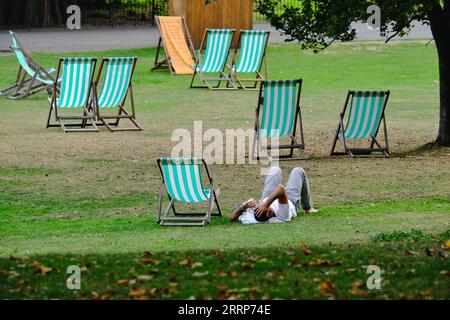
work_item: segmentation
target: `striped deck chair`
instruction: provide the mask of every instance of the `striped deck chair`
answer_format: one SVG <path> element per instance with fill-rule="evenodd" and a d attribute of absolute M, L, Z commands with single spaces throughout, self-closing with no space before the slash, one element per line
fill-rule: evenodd
<path fill-rule="evenodd" d="M 373 153 L 381 153 L 382 156 L 389 157 L 389 150 L 387 130 L 385 118 L 385 109 L 390 95 L 390 91 L 349 91 L 344 106 L 343 111 L 340 115 L 340 121 L 337 130 L 335 130 L 335 135 L 331 151 L 331 156 L 338 155 L 365 156 L 369 156 Z M 370 148 L 349 148 L 348 143 L 354 141 L 368 139 L 370 140 Z M 384 129 L 384 145 L 383 148 L 377 138 L 379 129 L 382 122 Z M 336 152 L 336 144 L 339 139 L 344 151 L 340 152 Z M 348 108 L 348 112 L 347 122 L 344 124 L 344 118 Z"/>
<path fill-rule="evenodd" d="M 260 30 L 241 30 L 238 41 L 241 45 L 241 48 L 238 60 L 237 57 L 238 48 L 235 49 L 231 67 L 230 68 L 231 76 L 232 80 L 238 83 L 240 88 L 247 90 L 256 90 L 258 82 L 260 82 L 268 78 L 267 70 L 266 51 L 270 33 L 270 31 Z M 252 73 L 256 74 L 256 79 L 242 79 L 238 77 L 238 73 L 245 73 L 247 74 Z M 261 73 L 263 63 L 264 61 L 265 78 Z M 253 86 L 247 87 L 243 84 L 248 82 L 253 83 Z"/>
<path fill-rule="evenodd" d="M 221 212 L 212 178 L 205 161 L 200 159 L 192 158 L 160 158 L 157 161 L 162 177 L 159 196 L 157 221 L 160 225 L 169 226 L 204 226 L 210 222 L 212 216 L 221 216 Z M 207 203 L 207 208 L 205 212 L 201 213 L 184 213 L 176 211 L 174 203 L 190 205 Z M 165 188 L 170 202 L 163 215 L 162 213 L 163 193 L 164 187 Z M 210 188 L 205 189 L 202 182 L 201 169 L 202 165 L 205 169 Z M 212 211 L 215 203 L 218 212 L 213 214 Z M 169 211 L 173 211 L 173 216 L 169 216 Z"/>
<path fill-rule="evenodd" d="M 10 31 L 9 33 L 11 40 L 11 44 L 10 48 L 17 58 L 19 64 L 19 68 L 14 85 L 10 87 L 0 91 L 0 96 L 8 96 L 8 98 L 14 100 L 24 98 L 36 93 L 46 90 L 50 95 L 55 80 L 54 76 L 55 70 L 51 68 L 46 70 L 38 63 L 37 63 L 25 49 L 18 39 L 14 32 Z"/>
<path fill-rule="evenodd" d="M 96 65 L 97 59 L 88 57 L 67 57 L 60 59 L 57 74 L 57 79 L 61 73 L 61 90 L 58 98 L 57 86 L 55 82 L 53 89 L 53 96 L 49 99 L 50 105 L 50 109 L 47 122 L 47 128 L 60 126 L 64 132 L 95 131 L 99 131 L 95 123 L 95 115 L 89 111 L 90 98 L 92 97 L 92 87 L 93 77 Z M 76 110 L 83 109 L 83 115 L 69 116 L 70 115 L 63 116 L 59 114 L 64 108 L 68 114 L 72 110 Z M 55 119 L 56 123 L 52 124 L 50 122 L 53 110 L 55 113 Z M 66 119 L 68 121 L 76 121 L 76 123 L 65 123 Z M 86 127 L 86 121 L 90 121 L 90 126 Z"/>
<path fill-rule="evenodd" d="M 196 58 L 196 62 L 194 66 L 194 73 L 191 81 L 190 88 L 228 89 L 238 89 L 229 76 L 225 74 L 225 70 L 229 54 L 231 44 L 235 30 L 233 29 L 207 29 L 204 36 Z M 199 74 L 201 80 L 206 86 L 194 86 L 194 81 L 197 74 Z M 219 73 L 218 77 L 205 77 L 206 73 Z M 206 48 L 203 56 L 201 52 L 206 42 Z M 226 82 L 227 86 L 221 88 L 220 86 L 222 82 Z M 210 81 L 218 82 L 216 85 L 212 85 Z"/>
<path fill-rule="evenodd" d="M 255 135 L 252 152 L 252 159 L 263 159 L 259 155 L 260 150 L 265 150 L 273 152 L 275 150 L 290 149 L 289 154 L 271 156 L 272 159 L 293 159 L 293 153 L 294 149 L 298 149 L 301 154 L 300 159 L 305 159 L 308 157 L 304 153 L 305 144 L 304 139 L 300 105 L 300 99 L 302 80 L 271 81 L 264 81 L 261 83 L 258 103 L 256 110 Z M 262 138 L 272 141 L 272 145 L 262 145 Z M 281 140 L 287 138 L 290 140 L 290 144 L 281 145 Z M 297 131 L 297 124 L 299 128 L 300 141 L 297 141 L 296 133 Z M 274 138 L 278 139 L 278 145 L 274 145 Z"/>
<path fill-rule="evenodd" d="M 94 99 L 91 104 L 90 111 L 95 111 L 97 120 L 101 122 L 96 125 L 105 125 L 111 132 L 118 131 L 139 131 L 144 129 L 136 122 L 134 100 L 132 86 L 132 79 L 137 61 L 137 57 L 115 57 L 111 58 L 102 58 L 100 66 L 94 85 Z M 133 127 L 127 128 L 118 128 L 120 119 L 128 119 L 133 125 Z M 97 88 L 104 69 L 105 69 L 104 81 L 101 90 L 100 96 L 97 95 Z M 125 109 L 125 103 L 129 95 L 130 99 L 130 112 Z M 118 114 L 105 114 L 107 110 L 118 110 Z M 112 123 L 107 120 L 116 120 Z"/>
<path fill-rule="evenodd" d="M 154 70 L 167 66 L 172 74 L 180 75 L 187 74 L 191 75 L 194 72 L 192 66 L 194 63 L 194 58 L 195 52 L 191 37 L 186 23 L 184 18 L 179 16 L 155 16 L 155 21 L 160 33 L 156 55 L 153 70 Z M 164 48 L 165 59 L 159 60 L 161 48 Z"/>

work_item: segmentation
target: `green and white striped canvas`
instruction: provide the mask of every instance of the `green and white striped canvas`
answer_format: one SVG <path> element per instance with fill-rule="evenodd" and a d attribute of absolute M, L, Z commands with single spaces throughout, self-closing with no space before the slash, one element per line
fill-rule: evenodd
<path fill-rule="evenodd" d="M 205 53 L 203 57 L 202 65 L 198 67 L 198 72 L 219 72 L 223 70 L 227 60 L 232 39 L 234 33 L 234 29 L 207 29 L 207 45 Z"/>
<path fill-rule="evenodd" d="M 268 32 L 263 30 L 241 30 L 241 41 L 242 45 L 238 61 L 236 67 L 236 72 L 251 73 L 259 71 L 264 56 L 265 46 L 268 34 Z"/>
<path fill-rule="evenodd" d="M 363 91 L 357 91 L 352 94 L 348 114 L 348 118 L 345 130 L 345 138 L 349 140 L 356 140 L 370 137 L 376 134 L 382 115 L 385 96 L 385 92 Z"/>
<path fill-rule="evenodd" d="M 60 108 L 76 108 L 85 106 L 87 103 L 90 95 L 90 91 L 95 58 L 85 57 L 67 57 L 63 59 L 60 97 L 57 106 Z"/>
<path fill-rule="evenodd" d="M 196 203 L 203 202 L 209 199 L 209 189 L 204 189 L 202 181 L 200 168 L 201 164 L 201 160 L 194 158 L 161 158 L 161 167 L 166 188 L 171 198 L 181 202 L 190 203 Z"/>
<path fill-rule="evenodd" d="M 292 135 L 296 113 L 296 103 L 299 80 L 287 80 L 285 81 L 264 81 L 263 84 L 264 88 L 263 95 L 263 104 L 262 115 L 260 125 L 260 131 L 258 135 L 268 137 L 282 137 Z"/>
<path fill-rule="evenodd" d="M 116 107 L 122 104 L 126 96 L 131 80 L 133 68 L 134 57 L 116 57 L 112 58 L 105 59 L 106 71 L 101 93 L 98 100 L 98 108 L 107 108 Z"/>
<path fill-rule="evenodd" d="M 27 59 L 14 35 L 14 33 L 10 31 L 10 37 L 12 42 L 11 49 L 15 55 L 19 63 L 23 69 L 27 72 L 29 76 L 33 78 L 35 76 L 35 72 L 29 64 L 27 60 Z M 40 75 L 36 75 L 36 79 L 41 82 L 45 84 L 49 85 L 53 84 L 53 80 L 43 79 Z M 47 71 L 50 72 L 55 70 L 51 69 Z"/>

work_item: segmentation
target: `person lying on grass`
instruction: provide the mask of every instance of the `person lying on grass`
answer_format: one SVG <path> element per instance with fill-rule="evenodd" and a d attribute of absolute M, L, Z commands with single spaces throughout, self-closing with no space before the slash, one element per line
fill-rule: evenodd
<path fill-rule="evenodd" d="M 244 224 L 253 224 L 265 222 L 270 223 L 287 222 L 297 215 L 297 210 L 300 205 L 306 213 L 313 213 L 318 211 L 313 208 L 311 193 L 305 169 L 298 167 L 293 169 L 287 182 L 286 187 L 282 185 L 282 170 L 278 167 L 272 167 L 265 179 L 264 189 L 262 195 L 261 201 L 257 201 L 252 198 L 240 205 L 233 211 L 229 217 L 230 221 L 240 221 Z"/>

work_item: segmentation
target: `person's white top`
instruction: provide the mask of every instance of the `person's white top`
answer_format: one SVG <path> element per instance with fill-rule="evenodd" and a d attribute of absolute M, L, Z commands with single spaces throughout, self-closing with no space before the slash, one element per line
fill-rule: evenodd
<path fill-rule="evenodd" d="M 292 220 L 292 218 L 297 217 L 296 209 L 293 203 L 289 199 L 287 204 L 279 204 L 278 200 L 275 200 L 270 206 L 273 210 L 276 216 L 271 218 L 265 222 L 260 222 L 256 220 L 253 209 L 248 209 L 239 217 L 239 221 L 240 221 L 244 224 L 248 224 L 271 223 L 275 223 L 288 222 Z M 263 200 L 265 202 L 267 198 Z"/>

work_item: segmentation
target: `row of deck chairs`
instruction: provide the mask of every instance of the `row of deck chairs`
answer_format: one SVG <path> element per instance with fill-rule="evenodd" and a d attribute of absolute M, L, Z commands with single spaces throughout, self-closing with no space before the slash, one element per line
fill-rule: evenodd
<path fill-rule="evenodd" d="M 263 30 L 241 30 L 239 35 L 237 48 L 233 51 L 231 63 L 229 61 L 232 41 L 235 34 L 235 29 L 206 29 L 199 51 L 194 49 L 189 31 L 183 17 L 169 16 L 171 17 L 156 16 L 155 20 L 160 32 L 160 37 L 153 71 L 167 65 L 172 74 L 193 74 L 190 86 L 192 88 L 227 89 L 257 90 L 257 84 L 267 78 L 266 50 L 269 38 L 271 32 Z M 160 50 L 164 48 L 166 58 L 160 61 Z M 253 74 L 256 78 L 240 78 L 242 74 Z M 200 78 L 202 85 L 194 85 L 197 74 Z M 264 64 L 264 76 L 262 70 Z M 210 76 L 214 73 L 218 76 Z M 222 82 L 226 85 L 221 87 Z"/>
<path fill-rule="evenodd" d="M 139 131 L 143 128 L 136 122 L 132 83 L 132 79 L 137 61 L 137 57 L 114 57 L 102 58 L 97 76 L 94 81 L 97 58 L 89 57 L 67 57 L 60 59 L 56 76 L 59 82 L 54 82 L 52 95 L 49 99 L 50 107 L 47 123 L 47 127 L 61 127 L 64 132 L 99 131 L 98 126 L 103 124 L 110 131 Z M 132 126 L 127 128 L 119 127 L 119 123 L 122 119 L 131 121 Z M 130 101 L 130 112 L 124 107 L 128 97 Z M 104 79 L 101 89 L 98 95 L 99 81 Z M 54 122 L 50 121 L 53 112 L 55 117 Z"/>
<path fill-rule="evenodd" d="M 162 158 L 157 160 L 162 178 L 158 202 L 157 221 L 161 226 L 204 226 L 211 222 L 211 216 L 222 216 L 213 179 L 205 161 L 201 159 L 191 158 Z M 390 93 L 389 91 L 348 91 L 343 110 L 339 117 L 339 124 L 336 128 L 330 155 L 370 156 L 374 154 L 389 157 L 388 139 L 385 116 L 385 111 Z M 262 138 L 278 138 L 291 140 L 289 144 L 279 146 L 280 149 L 289 149 L 289 153 L 278 156 L 283 159 L 292 159 L 294 149 L 298 149 L 302 155 L 305 148 L 300 103 L 302 80 L 265 81 L 261 84 L 256 112 L 255 133 L 251 158 L 258 158 L 258 150 L 271 147 L 261 145 Z M 206 209 L 202 212 L 188 212 L 175 208 L 179 206 L 200 205 L 206 205 Z M 349 144 L 362 139 L 369 139 L 369 148 L 353 148 Z M 379 141 L 378 133 L 382 123 L 384 131 L 384 145 Z M 165 192 L 169 200 L 167 208 L 163 210 L 163 200 Z M 337 151 L 337 141 L 341 143 L 342 151 Z M 210 188 L 204 188 L 203 180 L 208 184 Z M 202 177 L 202 166 L 205 172 Z M 212 212 L 215 206 L 217 212 Z"/>
<path fill-rule="evenodd" d="M 304 153 L 305 143 L 301 113 L 300 102 L 302 80 L 296 80 L 278 81 L 274 80 L 262 82 L 260 89 L 257 109 L 256 107 L 255 137 L 252 150 L 252 159 L 259 158 L 258 154 L 262 149 L 273 150 L 274 146 L 263 145 L 262 142 L 276 137 L 280 143 L 277 147 L 279 151 L 278 159 L 292 159 L 294 150 L 299 150 L 301 159 L 307 158 Z M 390 93 L 389 91 L 348 91 L 343 110 L 339 117 L 339 123 L 337 128 L 334 132 L 334 137 L 330 155 L 334 156 L 338 155 L 363 156 L 379 155 L 389 157 L 388 137 L 385 116 L 385 111 Z M 362 140 L 369 140 L 368 148 L 353 147 L 349 145 Z M 383 144 L 378 138 L 379 129 L 383 123 Z M 281 154 L 281 150 L 289 149 L 289 153 Z M 339 141 L 342 147 L 342 151 L 337 151 Z M 281 141 L 288 139 L 288 143 L 283 145 Z"/>

